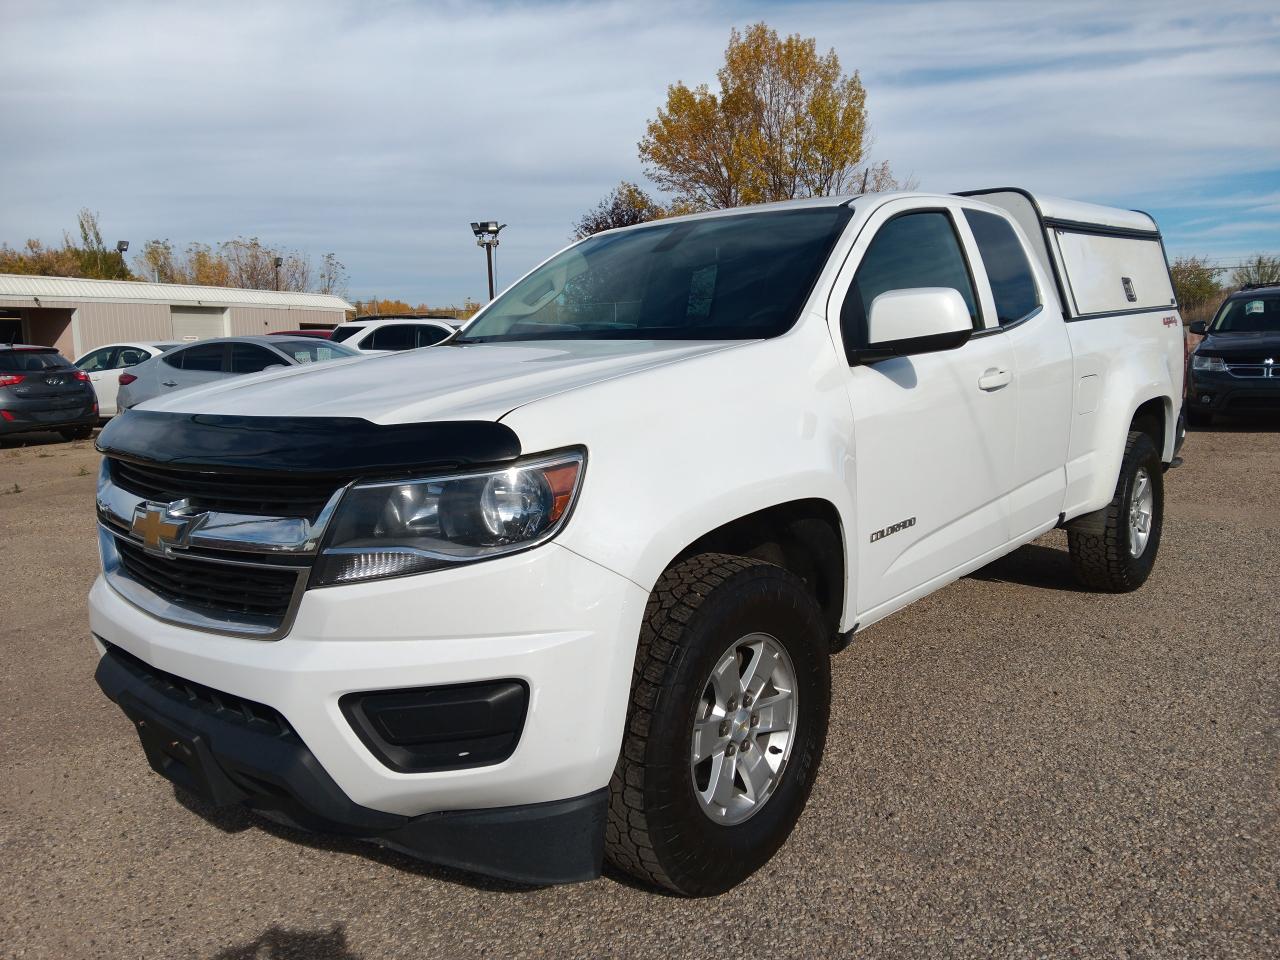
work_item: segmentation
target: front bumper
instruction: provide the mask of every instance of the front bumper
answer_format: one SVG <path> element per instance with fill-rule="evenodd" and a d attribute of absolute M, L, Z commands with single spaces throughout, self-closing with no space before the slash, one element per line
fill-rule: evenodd
<path fill-rule="evenodd" d="M 1187 405 L 1189 409 L 1210 414 L 1239 414 L 1280 413 L 1280 376 L 1268 378 L 1252 377 L 1238 377 L 1225 372 L 1192 371 L 1189 382 Z"/>
<path fill-rule="evenodd" d="M 363 838 L 449 866 L 528 883 L 574 882 L 599 876 L 602 862 L 607 789 L 565 800 L 490 810 L 463 811 L 408 817 L 367 809 L 349 800 L 283 718 L 269 708 L 229 698 L 151 668 L 114 647 L 104 654 L 95 673 L 98 684 L 134 724 L 152 769 L 212 805 L 241 804 L 296 828 Z"/>
<path fill-rule="evenodd" d="M 428 814 L 526 806 L 582 798 L 606 787 L 615 765 L 625 719 L 636 641 L 647 594 L 632 582 L 554 543 L 525 553 L 417 576 L 306 591 L 288 636 L 276 641 L 233 637 L 161 622 L 128 603 L 100 577 L 90 593 L 90 625 L 96 637 L 156 670 L 271 709 L 283 717 L 313 762 L 350 804 L 374 813 L 416 819 Z M 338 702 L 348 693 L 503 680 L 519 680 L 529 687 L 528 710 L 518 744 L 509 758 L 492 765 L 426 773 L 400 773 L 378 758 L 361 739 Z"/>

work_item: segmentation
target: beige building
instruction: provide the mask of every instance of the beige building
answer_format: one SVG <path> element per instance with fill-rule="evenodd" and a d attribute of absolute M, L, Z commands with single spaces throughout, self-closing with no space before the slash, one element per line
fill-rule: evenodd
<path fill-rule="evenodd" d="M 329 295 L 141 282 L 0 274 L 0 343 L 14 342 L 53 346 L 72 361 L 98 345 L 132 341 L 191 341 L 221 336 L 261 334 L 282 330 L 329 328 L 341 323 L 352 306 L 339 297 Z"/>

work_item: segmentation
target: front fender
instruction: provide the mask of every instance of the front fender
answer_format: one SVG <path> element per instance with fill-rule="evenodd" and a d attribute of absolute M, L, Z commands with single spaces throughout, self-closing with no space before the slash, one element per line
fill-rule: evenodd
<path fill-rule="evenodd" d="M 542 399 L 514 411 L 502 420 L 516 431 L 526 452 L 579 444 L 587 446 L 588 462 L 579 501 L 558 543 L 650 589 L 674 557 L 697 538 L 737 518 L 775 505 L 811 498 L 833 503 L 848 537 L 852 536 L 852 418 L 844 382 L 848 370 L 838 365 L 824 326 L 802 323 L 790 333 Z"/>

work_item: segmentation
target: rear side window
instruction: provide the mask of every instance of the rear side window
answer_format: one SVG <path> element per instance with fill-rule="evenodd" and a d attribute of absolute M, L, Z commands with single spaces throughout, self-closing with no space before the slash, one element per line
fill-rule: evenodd
<path fill-rule="evenodd" d="M 378 350 L 407 350 L 417 348 L 417 328 L 412 325 L 397 324 L 377 328 L 366 341 L 366 348 Z"/>
<path fill-rule="evenodd" d="M 867 320 L 872 303 L 880 294 L 895 290 L 928 287 L 952 288 L 958 291 L 964 299 L 974 325 L 978 327 L 978 314 L 972 282 L 957 234 L 949 216 L 939 210 L 900 215 L 881 226 L 862 259 L 841 310 L 842 334 L 847 345 L 864 346 L 867 341 Z"/>
<path fill-rule="evenodd" d="M 224 348 L 223 344 L 209 344 L 211 345 L 195 346 L 175 353 L 164 358 L 169 363 L 184 370 L 212 372 L 221 372 L 223 365 L 223 358 Z"/>
<path fill-rule="evenodd" d="M 999 324 L 1003 326 L 1017 322 L 1035 310 L 1041 303 L 1033 272 L 1024 250 L 1011 225 L 1003 217 L 982 211 L 965 210 L 964 215 L 973 233 L 991 285 Z"/>

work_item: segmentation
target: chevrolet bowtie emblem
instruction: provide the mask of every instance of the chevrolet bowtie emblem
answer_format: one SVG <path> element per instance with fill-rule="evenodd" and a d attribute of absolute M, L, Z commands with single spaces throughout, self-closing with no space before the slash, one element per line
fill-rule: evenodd
<path fill-rule="evenodd" d="M 164 553 L 173 545 L 179 543 L 186 523 L 185 519 L 167 519 L 168 512 L 165 506 L 147 503 L 139 506 L 135 511 L 130 529 L 132 534 L 140 538 L 148 551 Z"/>

